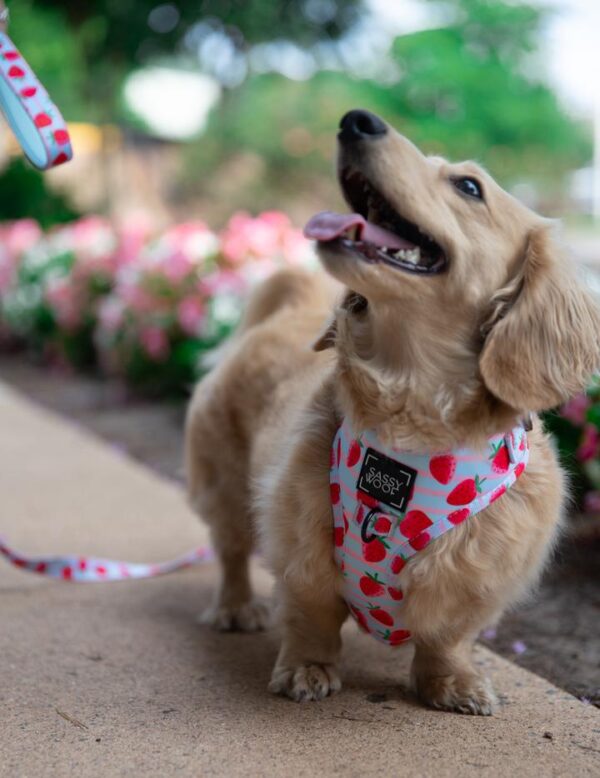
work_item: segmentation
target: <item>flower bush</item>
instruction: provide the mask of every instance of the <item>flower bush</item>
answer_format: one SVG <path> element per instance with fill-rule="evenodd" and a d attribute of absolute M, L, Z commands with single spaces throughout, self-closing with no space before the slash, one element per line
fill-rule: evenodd
<path fill-rule="evenodd" d="M 577 396 L 555 411 L 546 415 L 546 425 L 557 439 L 563 463 L 571 473 L 574 496 L 581 509 L 590 513 L 600 513 L 600 377 L 595 377 L 586 393 Z"/>
<path fill-rule="evenodd" d="M 78 367 L 97 367 L 106 374 L 117 375 L 154 393 L 186 390 L 199 373 L 203 354 L 217 346 L 237 323 L 247 293 L 255 283 L 283 265 L 295 264 L 310 265 L 314 258 L 309 244 L 282 212 L 265 212 L 256 217 L 243 213 L 235 214 L 219 235 L 200 220 L 176 225 L 159 235 L 152 235 L 145 224 L 131 223 L 119 230 L 106 220 L 93 215 L 44 233 L 34 221 L 24 220 L 0 226 L 0 344 L 25 345 L 44 358 Z"/>

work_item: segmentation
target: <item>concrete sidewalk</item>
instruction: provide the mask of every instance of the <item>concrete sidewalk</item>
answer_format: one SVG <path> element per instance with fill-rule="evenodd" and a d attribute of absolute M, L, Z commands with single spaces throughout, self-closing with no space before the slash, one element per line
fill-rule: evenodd
<path fill-rule="evenodd" d="M 274 635 L 219 635 L 195 624 L 194 617 L 209 601 L 217 573 L 214 564 L 151 581 L 82 585 L 54 582 L 13 569 L 0 560 L 0 774 L 4 776 L 211 776 L 478 776 L 592 776 L 600 773 L 600 712 L 481 648 L 478 659 L 491 676 L 503 702 L 495 718 L 479 719 L 426 710 L 416 703 L 405 689 L 411 649 L 391 651 L 346 626 L 342 693 L 323 703 L 299 705 L 269 695 L 265 689 L 277 648 Z M 206 542 L 205 532 L 185 506 L 181 491 L 76 428 L 30 404 L 0 385 L 0 532 L 21 552 L 90 554 L 140 561 L 159 561 Z M 255 576 L 261 590 L 268 592 L 269 578 L 258 569 Z"/>

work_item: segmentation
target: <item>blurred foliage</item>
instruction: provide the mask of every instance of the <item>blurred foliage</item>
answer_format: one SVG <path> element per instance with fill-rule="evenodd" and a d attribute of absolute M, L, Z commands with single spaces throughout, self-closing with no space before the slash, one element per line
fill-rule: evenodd
<path fill-rule="evenodd" d="M 41 8 L 55 7 L 65 10 L 71 22 L 93 48 L 89 53 L 90 58 L 103 57 L 120 63 L 140 64 L 150 55 L 171 53 L 176 46 L 200 20 L 218 20 L 234 43 L 241 47 L 278 38 L 288 38 L 306 46 L 324 38 L 333 39 L 339 37 L 357 18 L 362 8 L 362 0 L 223 0 L 183 0 L 161 3 L 155 0 L 48 0 L 35 0 L 35 5 Z"/>
<path fill-rule="evenodd" d="M 43 228 L 47 228 L 55 224 L 69 221 L 75 218 L 78 214 L 60 195 L 48 191 L 45 185 L 43 174 L 33 169 L 21 159 L 15 159 L 5 170 L 0 173 L 0 220 L 4 221 L 21 218 L 26 215 L 37 220 Z"/>
<path fill-rule="evenodd" d="M 60 104 L 61 110 L 68 119 L 75 120 L 92 115 L 84 100 L 85 87 L 89 75 L 86 71 L 82 41 L 74 34 L 67 21 L 63 12 L 59 9 L 60 3 L 55 4 L 57 8 L 40 8 L 34 0 L 9 0 L 10 18 L 9 33 L 35 72 L 43 78 L 43 82 L 50 95 Z"/>
<path fill-rule="evenodd" d="M 360 39 L 357 24 L 367 16 L 366 0 L 177 0 L 173 3 L 150 0 L 12 0 L 11 33 L 69 120 L 131 123 L 131 113 L 122 109 L 121 88 L 125 76 L 140 65 L 169 59 L 216 75 L 226 87 L 202 140 L 185 149 L 178 198 L 222 202 L 228 213 L 236 207 L 269 208 L 286 198 L 291 209 L 295 200 L 320 189 L 330 199 L 333 183 L 331 172 L 337 123 L 345 111 L 361 106 L 380 114 L 426 150 L 455 158 L 476 158 L 507 186 L 523 179 L 534 180 L 549 198 L 564 185 L 566 174 L 591 159 L 591 131 L 568 116 L 545 81 L 539 46 L 549 10 L 536 2 L 516 3 L 512 0 L 420 0 L 434 11 L 439 27 L 397 37 L 389 47 L 383 43 L 374 68 L 359 76 L 347 41 Z M 258 74 L 249 67 L 251 47 L 265 42 L 279 44 L 287 40 L 301 47 L 318 68 L 307 80 L 292 80 L 276 72 Z M 323 46 L 338 69 L 318 69 Z M 228 66 L 238 74 L 228 80 L 225 76 Z"/>
<path fill-rule="evenodd" d="M 391 84 L 356 78 L 344 72 L 321 71 L 308 81 L 292 81 L 276 73 L 250 77 L 243 87 L 229 94 L 214 113 L 207 133 L 191 152 L 189 169 L 198 178 L 209 176 L 234 153 L 258 154 L 264 162 L 260 180 L 255 180 L 247 198 L 260 197 L 260 187 L 274 187 L 285 197 L 292 175 L 304 177 L 330 169 L 334 151 L 334 131 L 340 117 L 350 108 L 363 107 L 378 113 L 430 153 L 442 153 L 454 159 L 476 158 L 507 186 L 527 176 L 551 188 L 563 185 L 565 173 L 591 159 L 590 131 L 565 113 L 551 89 L 543 82 L 543 68 L 534 54 L 546 13 L 538 6 L 518 5 L 502 0 L 453 0 L 443 3 L 427 0 L 433 6 L 444 6 L 447 22 L 444 26 L 398 37 L 391 46 L 391 66 L 397 74 Z M 244 196 L 238 192 L 238 205 L 244 205 Z"/>
<path fill-rule="evenodd" d="M 71 37 L 85 61 L 89 78 L 85 95 L 93 100 L 96 108 L 106 112 L 114 109 L 116 92 L 124 76 L 133 69 L 164 56 L 185 52 L 195 58 L 197 53 L 194 49 L 200 40 L 212 32 L 221 37 L 221 44 L 230 46 L 234 52 L 244 52 L 253 44 L 279 39 L 287 39 L 306 46 L 322 40 L 337 39 L 355 22 L 363 8 L 363 0 L 202 0 L 178 0 L 172 3 L 153 0 L 25 0 L 25 4 L 34 7 L 45 14 L 60 14 L 62 20 L 68 19 L 74 33 Z M 59 47 L 65 36 L 54 37 L 54 45 Z M 15 10 L 24 0 L 13 1 Z M 44 47 L 52 40 L 49 36 L 44 39 Z M 13 14 L 15 29 L 19 19 Z M 85 118 L 94 118 L 91 111 Z"/>

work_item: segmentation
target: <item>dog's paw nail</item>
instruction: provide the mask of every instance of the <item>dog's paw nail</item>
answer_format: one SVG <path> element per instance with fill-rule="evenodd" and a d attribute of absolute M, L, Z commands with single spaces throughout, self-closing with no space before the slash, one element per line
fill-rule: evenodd
<path fill-rule="evenodd" d="M 269 625 L 269 608 L 263 603 L 254 600 L 235 606 L 213 606 L 200 615 L 198 619 L 200 623 L 208 625 L 219 631 L 232 631 L 253 632 L 266 629 Z"/>
<path fill-rule="evenodd" d="M 427 680 L 418 684 L 418 694 L 424 702 L 437 709 L 456 712 L 469 715 L 491 716 L 498 701 L 487 678 L 474 677 L 462 678 L 458 676 L 450 676 L 450 677 Z"/>
<path fill-rule="evenodd" d="M 275 669 L 268 688 L 270 692 L 287 696 L 297 702 L 301 702 L 313 700 L 318 701 L 340 690 L 341 686 L 341 681 L 336 669 L 333 665 L 326 665 L 310 664 L 291 669 Z"/>

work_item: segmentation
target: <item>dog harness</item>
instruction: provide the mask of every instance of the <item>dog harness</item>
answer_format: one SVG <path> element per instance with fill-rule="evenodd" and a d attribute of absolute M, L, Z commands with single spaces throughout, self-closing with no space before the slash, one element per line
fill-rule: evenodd
<path fill-rule="evenodd" d="M 373 429 L 356 434 L 345 417 L 335 437 L 331 452 L 330 488 L 334 523 L 334 557 L 344 579 L 343 596 L 360 627 L 384 643 L 397 645 L 411 638 L 401 619 L 405 598 L 399 584 L 399 575 L 408 560 L 446 532 L 478 513 L 504 494 L 522 473 L 527 465 L 529 453 L 526 431 L 520 424 L 507 433 L 489 437 L 486 451 L 464 448 L 433 455 L 411 453 L 383 445 Z"/>

